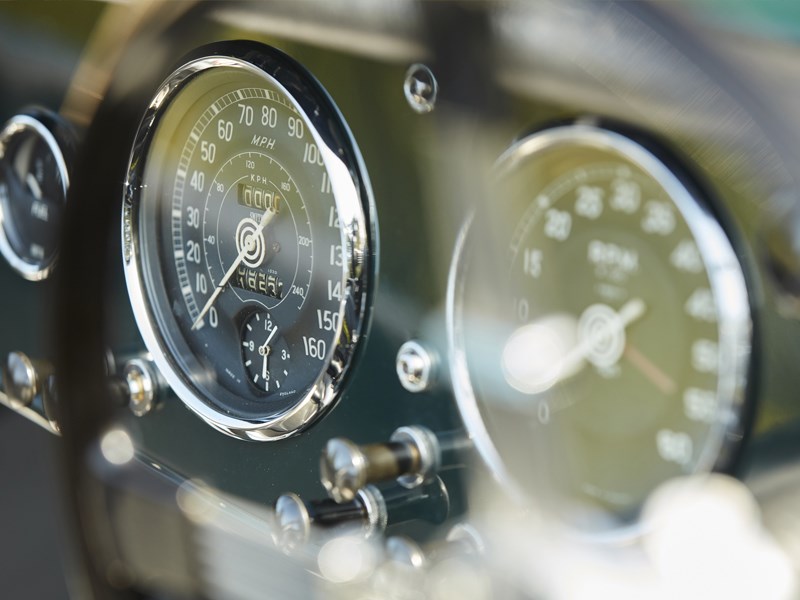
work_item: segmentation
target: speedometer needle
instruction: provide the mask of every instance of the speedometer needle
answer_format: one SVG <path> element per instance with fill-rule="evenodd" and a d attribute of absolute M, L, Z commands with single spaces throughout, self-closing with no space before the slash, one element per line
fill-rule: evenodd
<path fill-rule="evenodd" d="M 203 319 L 227 284 L 229 280 L 249 251 L 251 242 L 255 240 L 274 217 L 277 213 L 268 207 L 261 218 L 259 225 L 247 239 L 237 257 L 220 282 L 206 303 L 198 316 L 192 324 L 191 330 L 196 330 L 200 325 Z"/>

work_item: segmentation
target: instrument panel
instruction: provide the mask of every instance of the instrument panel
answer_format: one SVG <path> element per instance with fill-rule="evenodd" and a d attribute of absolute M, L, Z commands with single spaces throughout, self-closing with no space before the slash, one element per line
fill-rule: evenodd
<path fill-rule="evenodd" d="M 800 322 L 793 277 L 793 154 L 800 132 L 790 115 L 748 94 L 749 77 L 729 69 L 730 32 L 684 7 L 657 8 L 649 3 L 570 4 L 414 3 L 351 12 L 337 4 L 157 3 L 151 9 L 109 6 L 92 35 L 60 106 L 30 111 L 36 97 L 10 108 L 0 142 L 0 230 L 15 244 L 0 272 L 22 314 L 51 299 L 54 327 L 28 314 L 6 339 L 2 402 L 63 437 L 83 535 L 115 539 L 115 551 L 91 558 L 100 586 L 138 586 L 137 581 L 225 598 L 234 588 L 248 598 L 285 582 L 300 598 L 366 592 L 389 598 L 400 589 L 434 598 L 445 581 L 464 580 L 476 598 L 503 596 L 504 573 L 534 596 L 571 597 L 546 566 L 568 563 L 574 549 L 627 568 L 633 562 L 662 569 L 659 536 L 676 530 L 671 512 L 686 505 L 661 499 L 685 481 L 727 509 L 763 502 L 768 539 L 781 537 L 760 480 L 794 461 L 800 410 L 794 395 Z M 25 114 L 43 122 L 45 143 L 12 140 Z M 82 512 L 100 493 L 109 518 Z M 364 573 L 348 571 L 342 557 L 362 556 Z M 106 581 L 112 565 L 125 564 L 128 579 Z M 236 548 L 236 568 L 214 548 Z M 188 565 L 209 566 L 201 578 Z M 447 575 L 455 556 L 459 577 Z"/>

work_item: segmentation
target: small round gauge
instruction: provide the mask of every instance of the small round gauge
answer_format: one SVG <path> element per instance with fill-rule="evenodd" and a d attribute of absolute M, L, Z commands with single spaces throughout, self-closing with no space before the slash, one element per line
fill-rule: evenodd
<path fill-rule="evenodd" d="M 255 388 L 264 392 L 265 394 L 283 389 L 288 394 L 290 382 L 291 354 L 285 339 L 279 334 L 277 325 L 273 321 L 269 313 L 262 311 L 256 311 L 246 319 L 242 331 L 242 358 L 249 381 Z"/>
<path fill-rule="evenodd" d="M 339 112 L 318 82 L 295 61 L 274 49 L 253 43 L 231 42 L 203 48 L 169 76 L 153 100 L 140 126 L 132 157 L 123 210 L 123 250 L 128 288 L 139 328 L 156 363 L 178 396 L 213 427 L 236 437 L 259 440 L 281 439 L 310 425 L 336 401 L 363 327 L 373 250 L 372 210 L 358 151 Z"/>
<path fill-rule="evenodd" d="M 69 181 L 69 169 L 74 143 L 72 131 L 57 115 L 43 110 L 34 110 L 11 118 L 0 132 L 0 250 L 9 264 L 24 278 L 34 281 L 45 279 L 49 274 L 56 259 L 61 222 Z"/>
<path fill-rule="evenodd" d="M 751 338 L 750 307 L 742 269 L 729 239 L 692 182 L 632 138 L 591 125 L 578 124 L 553 128 L 527 137 L 511 148 L 498 162 L 496 190 L 505 203 L 492 223 L 477 217 L 463 233 L 450 281 L 450 331 L 453 375 L 461 412 L 484 458 L 519 495 L 549 499 L 567 521 L 588 530 L 618 530 L 634 523 L 645 497 L 666 479 L 726 466 L 732 441 L 740 431 Z M 487 250 L 486 240 L 502 240 L 505 249 L 497 254 Z M 498 259 L 506 265 L 499 276 L 492 267 Z"/>

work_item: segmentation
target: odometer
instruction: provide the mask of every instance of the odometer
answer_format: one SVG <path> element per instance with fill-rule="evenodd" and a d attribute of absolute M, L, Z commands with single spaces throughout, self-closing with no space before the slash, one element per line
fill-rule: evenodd
<path fill-rule="evenodd" d="M 666 479 L 727 466 L 732 442 L 739 438 L 750 347 L 749 301 L 742 269 L 727 235 L 690 179 L 675 167 L 670 167 L 643 145 L 619 133 L 588 125 L 572 125 L 546 130 L 523 139 L 500 158 L 495 190 L 503 203 L 492 224 L 476 219 L 465 234 L 451 277 L 451 340 L 453 373 L 462 412 L 485 459 L 520 493 L 550 502 L 568 522 L 593 530 L 632 524 L 646 496 Z M 493 255 L 485 243 L 496 235 L 508 245 Z M 505 269 L 492 268 L 499 259 Z"/>
<path fill-rule="evenodd" d="M 355 144 L 334 105 L 316 81 L 291 59 L 268 47 L 231 42 L 215 46 L 213 56 L 203 52 L 172 73 L 156 94 L 141 125 L 132 157 L 123 218 L 123 240 L 127 283 L 143 339 L 171 387 L 188 406 L 215 427 L 234 436 L 252 439 L 274 439 L 288 436 L 313 422 L 336 400 L 362 327 L 371 254 L 370 205 Z"/>

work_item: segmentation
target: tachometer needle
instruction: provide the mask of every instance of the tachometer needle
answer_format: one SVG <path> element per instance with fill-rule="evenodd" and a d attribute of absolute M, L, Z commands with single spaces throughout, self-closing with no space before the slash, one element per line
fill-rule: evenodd
<path fill-rule="evenodd" d="M 670 395 L 675 392 L 677 386 L 673 379 L 671 378 L 655 364 L 632 345 L 627 345 L 623 353 L 633 365 L 665 395 Z"/>
<path fill-rule="evenodd" d="M 516 330 L 509 339 L 503 351 L 503 369 L 506 380 L 512 387 L 524 393 L 532 394 L 541 393 L 559 382 L 577 373 L 583 366 L 584 362 L 604 339 L 612 338 L 624 340 L 624 330 L 644 315 L 647 307 L 642 299 L 634 298 L 625 303 L 618 312 L 605 305 L 592 305 L 584 311 L 584 316 L 590 312 L 601 317 L 595 326 L 581 330 L 574 318 L 566 317 L 544 319 L 526 325 Z M 619 358 L 613 357 L 614 362 Z"/>
<path fill-rule="evenodd" d="M 203 319 L 227 284 L 228 281 L 237 269 L 239 265 L 250 250 L 250 243 L 244 243 L 242 248 L 237 257 L 220 282 L 206 303 L 198 316 L 192 324 L 191 330 L 196 330 L 201 324 Z M 274 217 L 277 213 L 268 207 L 261 218 L 259 225 L 247 239 L 249 240 L 255 240 Z"/>
<path fill-rule="evenodd" d="M 646 306 L 643 300 L 635 297 L 624 304 L 611 320 L 601 322 L 600 326 L 592 330 L 580 340 L 578 344 L 558 361 L 555 366 L 558 379 L 563 374 L 571 373 L 587 358 L 593 347 L 605 337 L 619 335 L 630 325 L 643 316 L 646 310 Z"/>

